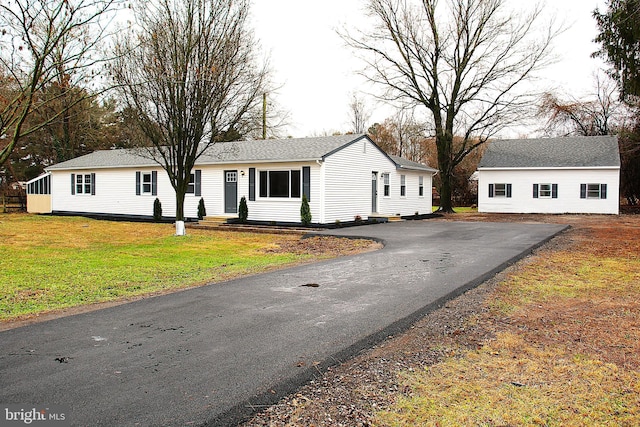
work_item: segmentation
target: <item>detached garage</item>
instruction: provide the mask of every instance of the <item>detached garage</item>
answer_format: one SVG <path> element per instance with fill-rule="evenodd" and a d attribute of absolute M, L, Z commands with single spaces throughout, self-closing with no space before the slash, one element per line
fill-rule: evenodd
<path fill-rule="evenodd" d="M 533 139 L 501 140 L 490 142 L 478 168 L 478 212 L 495 213 L 541 213 L 560 214 L 564 213 L 619 214 L 620 161 L 617 136 L 594 136 L 592 137 L 573 137 Z"/>

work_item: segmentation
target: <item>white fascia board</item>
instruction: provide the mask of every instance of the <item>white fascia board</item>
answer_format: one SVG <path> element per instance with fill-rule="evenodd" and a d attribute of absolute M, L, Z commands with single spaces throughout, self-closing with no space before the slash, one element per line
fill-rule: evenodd
<path fill-rule="evenodd" d="M 307 159 L 275 159 L 271 160 L 267 159 L 245 160 L 240 161 L 216 162 L 196 162 L 195 166 L 205 166 L 228 165 L 255 164 L 268 163 L 308 163 L 323 162 L 322 158 L 311 158 Z"/>
<path fill-rule="evenodd" d="M 40 179 L 46 176 L 51 175 L 51 173 L 50 172 L 46 172 L 26 182 L 27 185 Z"/>
<path fill-rule="evenodd" d="M 609 170 L 618 170 L 621 168 L 618 166 L 589 166 L 587 167 L 479 167 L 477 171 L 512 171 L 549 170 Z"/>
<path fill-rule="evenodd" d="M 59 171 L 89 170 L 115 169 L 135 169 L 150 168 L 163 167 L 157 163 L 155 164 L 133 165 L 111 166 L 90 166 L 55 168 L 51 169 L 49 168 L 45 168 L 45 171 L 49 173 Z"/>

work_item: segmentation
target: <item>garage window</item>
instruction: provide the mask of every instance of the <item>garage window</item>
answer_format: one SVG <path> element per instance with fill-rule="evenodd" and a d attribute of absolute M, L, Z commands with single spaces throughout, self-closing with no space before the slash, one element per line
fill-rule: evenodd
<path fill-rule="evenodd" d="M 494 184 L 489 184 L 489 192 L 488 196 L 491 198 L 512 198 L 512 184 L 502 183 L 496 183 Z"/>

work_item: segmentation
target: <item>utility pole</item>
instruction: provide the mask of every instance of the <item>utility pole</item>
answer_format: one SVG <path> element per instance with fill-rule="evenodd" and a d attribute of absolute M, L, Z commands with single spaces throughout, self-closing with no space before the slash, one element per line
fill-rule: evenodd
<path fill-rule="evenodd" d="M 267 111 L 267 93 L 263 93 L 263 104 L 262 125 L 262 136 L 263 140 L 266 140 L 266 136 L 267 128 L 266 124 L 267 120 L 266 121 Z"/>

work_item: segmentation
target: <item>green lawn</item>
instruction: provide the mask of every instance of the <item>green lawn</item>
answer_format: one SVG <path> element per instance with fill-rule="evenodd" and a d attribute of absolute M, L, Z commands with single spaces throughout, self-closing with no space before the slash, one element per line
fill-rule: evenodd
<path fill-rule="evenodd" d="M 99 221 L 75 217 L 57 217 L 16 214 L 0 215 L 0 321 L 68 307 L 114 300 L 232 278 L 318 257 L 314 255 L 287 252 L 278 249 L 280 245 L 301 239 L 295 236 L 190 230 L 187 237 L 173 237 L 174 226 L 170 224 L 157 224 Z"/>

